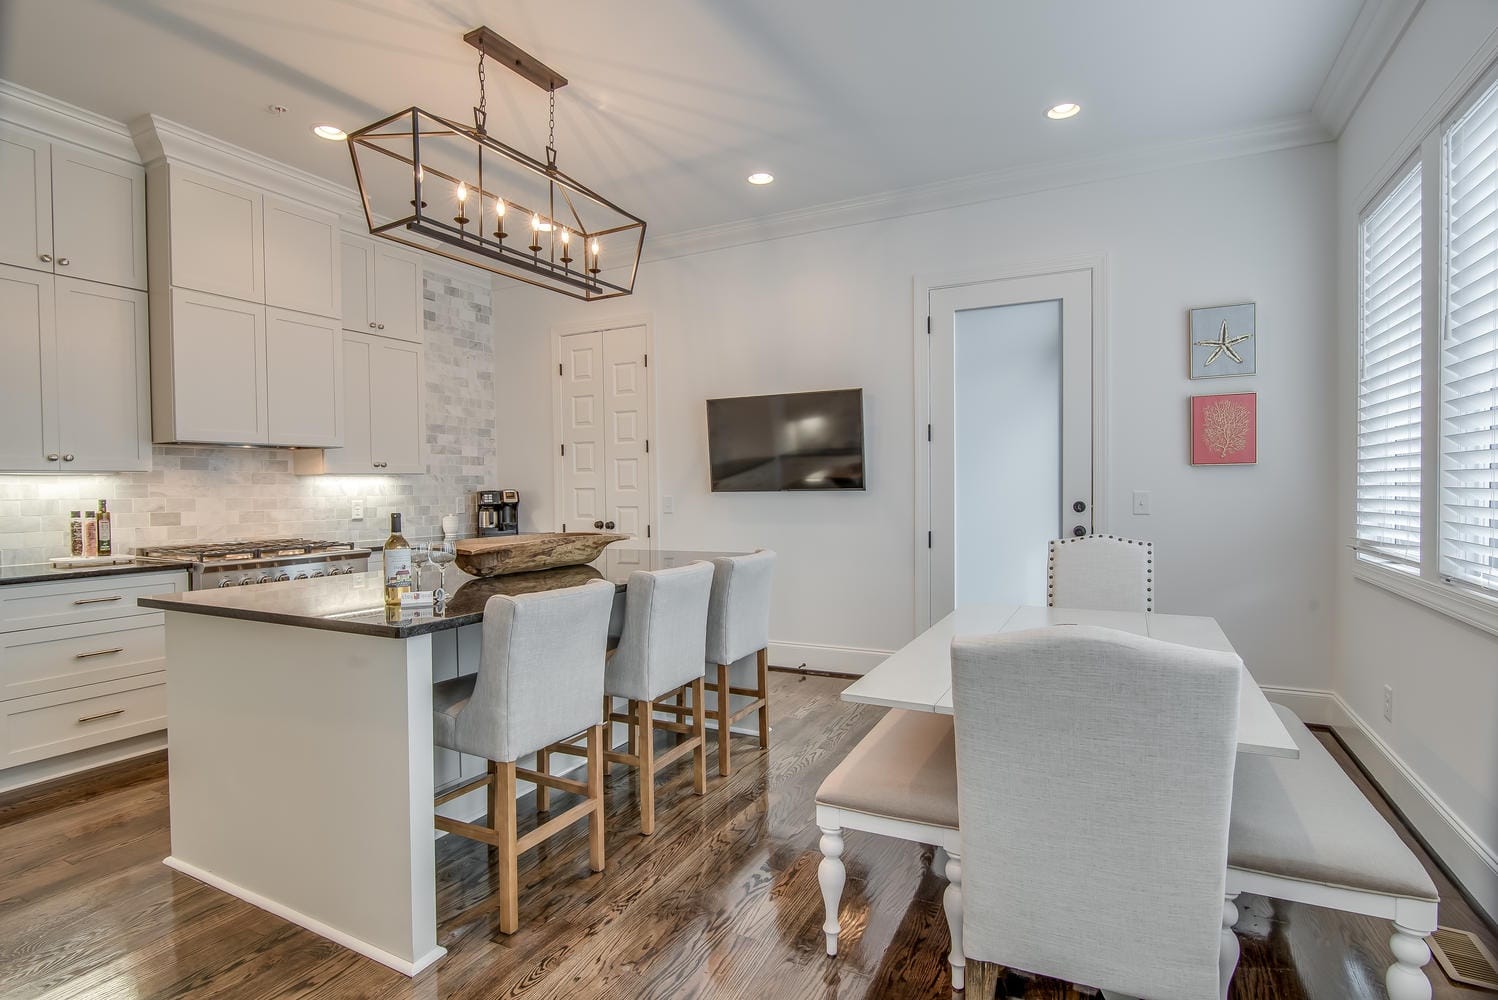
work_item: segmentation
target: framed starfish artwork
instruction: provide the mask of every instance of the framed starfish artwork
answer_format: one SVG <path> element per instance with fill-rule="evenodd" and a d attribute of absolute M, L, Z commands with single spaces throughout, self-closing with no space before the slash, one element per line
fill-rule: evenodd
<path fill-rule="evenodd" d="M 1257 458 L 1257 409 L 1255 392 L 1194 396 L 1190 398 L 1191 432 L 1191 464 L 1195 466 L 1214 465 L 1254 465 Z"/>
<path fill-rule="evenodd" d="M 1252 303 L 1194 309 L 1189 312 L 1189 377 L 1193 379 L 1250 375 L 1256 372 L 1256 305 Z"/>

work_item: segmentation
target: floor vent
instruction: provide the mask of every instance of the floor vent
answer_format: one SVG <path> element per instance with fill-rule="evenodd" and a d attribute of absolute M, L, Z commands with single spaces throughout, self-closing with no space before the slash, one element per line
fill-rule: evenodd
<path fill-rule="evenodd" d="M 1478 938 L 1468 932 L 1441 926 L 1429 940 L 1435 957 L 1448 978 L 1456 983 L 1498 993 L 1498 962 Z"/>

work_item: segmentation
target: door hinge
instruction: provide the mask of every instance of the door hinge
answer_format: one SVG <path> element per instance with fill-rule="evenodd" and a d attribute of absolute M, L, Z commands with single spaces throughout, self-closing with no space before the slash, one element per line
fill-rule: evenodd
<path fill-rule="evenodd" d="M 650 443 L 649 439 L 645 439 L 645 452 L 648 454 L 650 451 Z"/>
<path fill-rule="evenodd" d="M 932 332 L 932 323 L 931 316 L 928 314 L 926 325 L 928 337 Z"/>
<path fill-rule="evenodd" d="M 927 438 L 928 442 L 932 441 L 932 425 L 928 422 L 927 433 Z"/>
<path fill-rule="evenodd" d="M 932 532 L 928 530 L 928 549 L 932 548 Z"/>
<path fill-rule="evenodd" d="M 561 526 L 561 530 L 564 534 L 566 531 L 566 525 L 564 521 Z"/>
<path fill-rule="evenodd" d="M 563 374 L 563 366 L 560 362 L 558 365 L 558 374 L 560 378 Z"/>
<path fill-rule="evenodd" d="M 565 444 L 560 445 L 560 452 L 561 456 L 565 457 Z"/>
<path fill-rule="evenodd" d="M 648 369 L 649 362 L 649 358 L 648 353 L 644 355 L 643 366 Z"/>
<path fill-rule="evenodd" d="M 647 524 L 647 538 L 652 537 L 651 526 Z"/>

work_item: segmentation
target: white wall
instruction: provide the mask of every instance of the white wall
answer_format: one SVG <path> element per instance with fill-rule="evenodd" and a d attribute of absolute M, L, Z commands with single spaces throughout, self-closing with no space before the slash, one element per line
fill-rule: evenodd
<path fill-rule="evenodd" d="M 1338 545 L 1338 605 L 1334 689 L 1358 720 L 1344 720 L 1346 733 L 1387 790 L 1490 914 L 1498 914 L 1498 767 L 1498 638 L 1352 577 L 1350 552 Z M 1338 421 L 1338 540 L 1351 539 L 1355 448 L 1357 216 L 1419 139 L 1421 120 L 1440 114 L 1459 90 L 1453 83 L 1475 72 L 1498 48 L 1498 7 L 1489 0 L 1436 0 L 1424 4 L 1345 130 L 1338 147 Z M 1395 707 L 1392 723 L 1383 718 L 1383 686 L 1394 688 Z"/>
<path fill-rule="evenodd" d="M 913 633 L 914 529 L 911 300 L 913 276 L 1086 254 L 1107 255 L 1111 451 L 1103 528 L 1155 540 L 1159 567 L 1158 608 L 1218 616 L 1262 681 L 1322 686 L 1329 682 L 1333 439 L 1331 399 L 1333 147 L 1321 145 L 1170 170 L 645 264 L 634 297 L 587 305 L 509 283 L 496 299 L 501 486 L 519 488 L 526 529 L 552 528 L 551 331 L 555 326 L 649 314 L 654 326 L 658 424 L 653 445 L 661 494 L 675 498 L 676 513 L 658 519 L 663 548 L 775 548 L 782 557 L 772 621 L 775 640 L 876 650 L 896 649 Z M 845 386 L 865 387 L 870 488 L 867 493 L 755 495 L 708 492 L 704 398 Z M 1192 383 L 1185 377 L 1187 308 L 1256 300 L 1261 344 L 1257 378 Z M 1248 388 L 1260 393 L 1260 465 L 1193 470 L 1187 462 L 1187 396 Z M 1153 516 L 1129 514 L 1132 489 L 1153 491 Z M 865 667 L 871 659 L 835 652 L 830 661 Z"/>

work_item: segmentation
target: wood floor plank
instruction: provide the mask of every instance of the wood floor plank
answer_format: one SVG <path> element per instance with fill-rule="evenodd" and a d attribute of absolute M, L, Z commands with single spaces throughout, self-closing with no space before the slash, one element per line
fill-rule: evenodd
<path fill-rule="evenodd" d="M 657 829 L 653 837 L 640 836 L 638 793 L 629 768 L 613 767 L 606 786 L 608 869 L 590 872 L 585 828 L 577 827 L 522 856 L 519 870 L 521 929 L 511 937 L 499 933 L 493 912 L 438 929 L 449 956 L 412 980 L 162 866 L 169 848 L 166 764 L 159 756 L 0 801 L 0 996 L 22 1000 L 134 1000 L 141 998 L 263 998 L 399 1000 L 721 998 L 736 1000 L 921 1000 L 950 997 L 942 879 L 929 871 L 929 848 L 855 832 L 848 833 L 840 955 L 830 960 L 823 951 L 814 794 L 822 779 L 883 714 L 879 709 L 839 701 L 846 679 L 771 672 L 771 748 L 760 752 L 753 737 L 734 737 L 734 773 L 726 780 L 710 769 L 708 795 L 696 796 L 690 768 L 672 768 L 656 787 Z M 1238 1000 L 1381 1000 L 1389 928 L 1378 921 L 1245 896 L 1240 927 L 1244 958 L 1231 995 Z M 496 886 L 490 850 L 464 838 L 444 837 L 436 844 L 439 920 L 492 896 Z M 1079 1000 L 1070 984 L 1009 973 L 1003 983 L 1010 996 L 1027 1000 Z M 1443 895 L 1442 922 L 1493 936 L 1439 872 L 1434 873 Z M 1436 1000 L 1490 997 L 1454 987 L 1431 965 Z M 1332 751 L 1386 815 L 1393 814 L 1333 740 Z M 522 832 L 538 822 L 528 798 L 518 810 Z M 557 792 L 552 815 L 577 800 Z M 676 739 L 661 733 L 661 749 Z"/>

